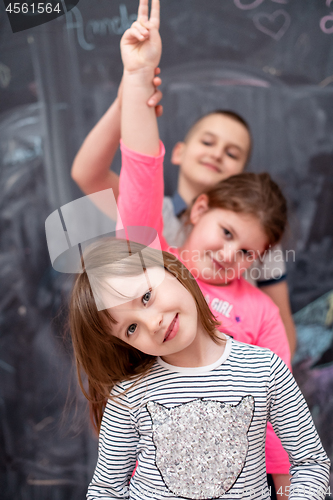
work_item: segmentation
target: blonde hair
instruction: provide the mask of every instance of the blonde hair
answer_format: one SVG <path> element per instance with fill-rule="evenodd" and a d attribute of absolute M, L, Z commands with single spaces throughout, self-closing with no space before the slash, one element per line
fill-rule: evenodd
<path fill-rule="evenodd" d="M 103 412 L 113 386 L 119 382 L 126 380 L 135 380 L 147 374 L 157 358 L 141 352 L 112 335 L 112 326 L 117 323 L 108 310 L 98 311 L 87 274 L 85 271 L 76 278 L 72 293 L 70 307 L 70 326 L 79 383 L 82 390 L 89 402 L 91 418 L 95 428 L 99 431 Z M 112 276 L 134 276 L 143 273 L 142 265 L 133 258 L 133 264 L 129 263 L 129 247 L 132 254 L 145 250 L 144 259 L 147 268 L 161 266 L 160 252 L 137 243 L 113 238 L 107 238 L 83 256 L 86 269 L 95 271 L 95 279 L 100 280 L 102 285 L 106 278 Z M 214 342 L 219 343 L 215 328 L 220 325 L 213 315 L 208 306 L 197 283 L 187 268 L 173 255 L 167 252 L 163 252 L 164 269 L 174 276 L 191 294 L 195 302 L 198 313 L 198 320 Z M 82 371 L 86 374 L 88 381 L 88 392 L 84 387 L 82 376 Z"/>

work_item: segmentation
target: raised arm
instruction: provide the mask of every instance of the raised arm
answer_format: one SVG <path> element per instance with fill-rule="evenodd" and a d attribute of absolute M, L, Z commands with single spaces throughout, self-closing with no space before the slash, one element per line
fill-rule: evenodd
<path fill-rule="evenodd" d="M 114 172 L 110 168 L 119 145 L 120 135 L 121 106 L 122 98 L 122 81 L 118 91 L 118 96 L 110 107 L 87 136 L 76 156 L 72 165 L 71 176 L 85 194 L 89 194 L 106 189 L 112 188 L 117 200 L 118 192 L 119 176 Z M 154 72 L 154 77 L 152 81 L 153 92 L 148 98 L 147 105 L 154 109 L 157 117 L 161 115 L 163 111 L 162 106 L 158 104 L 162 96 L 161 92 L 157 87 L 161 84 L 160 73 L 160 69 L 156 68 Z"/>
<path fill-rule="evenodd" d="M 148 15 L 148 0 L 140 0 L 138 15 L 138 19 L 123 36 L 121 42 L 121 53 L 124 66 L 123 85 L 123 99 L 121 117 L 121 135 L 124 145 L 132 150 L 146 155 L 157 156 L 160 150 L 159 137 L 156 115 L 153 109 L 148 107 L 146 103 L 153 91 L 152 81 L 155 67 L 157 67 L 161 56 L 161 41 L 159 33 L 159 22 L 160 18 L 159 7 L 159 0 L 152 0 L 150 19 Z"/>

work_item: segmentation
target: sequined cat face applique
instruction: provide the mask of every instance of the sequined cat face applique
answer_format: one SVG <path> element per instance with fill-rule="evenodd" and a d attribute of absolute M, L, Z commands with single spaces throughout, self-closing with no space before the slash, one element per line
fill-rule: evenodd
<path fill-rule="evenodd" d="M 153 423 L 153 441 L 156 448 L 156 464 L 168 489 L 176 496 L 195 500 L 219 498 L 232 487 L 243 468 L 248 450 L 248 442 L 247 433 L 253 416 L 254 406 L 254 398 L 246 395 L 237 406 L 219 402 L 199 399 L 168 409 L 158 403 L 148 402 L 146 406 Z"/>

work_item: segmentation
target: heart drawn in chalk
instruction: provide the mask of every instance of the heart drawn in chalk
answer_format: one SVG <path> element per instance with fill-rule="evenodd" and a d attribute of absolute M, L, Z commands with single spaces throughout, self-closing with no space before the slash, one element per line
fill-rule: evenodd
<path fill-rule="evenodd" d="M 268 35 L 277 41 L 281 39 L 286 32 L 290 25 L 291 21 L 290 15 L 286 11 L 282 10 L 278 10 L 271 14 L 262 13 L 258 13 L 253 16 L 253 21 L 257 29 L 262 32 Z"/>

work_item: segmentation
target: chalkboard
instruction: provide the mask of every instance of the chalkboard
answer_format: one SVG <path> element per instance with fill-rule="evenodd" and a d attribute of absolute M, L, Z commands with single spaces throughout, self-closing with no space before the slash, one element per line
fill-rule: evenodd
<path fill-rule="evenodd" d="M 122 71 L 119 49 L 120 36 L 135 18 L 137 0 L 81 0 L 67 15 L 35 28 L 13 35 L 2 3 L 0 9 L 0 274 L 2 285 L 0 295 L 0 387 L 0 480 L 4 500 L 70 500 L 83 498 L 96 461 L 97 441 L 90 428 L 85 401 L 77 390 L 70 343 L 66 335 L 66 309 L 72 279 L 52 271 L 48 257 L 43 223 L 52 210 L 82 195 L 70 178 L 71 163 L 85 136 L 115 98 Z M 289 289 L 300 341 L 295 360 L 295 374 L 307 398 L 325 447 L 332 458 L 331 404 L 325 406 L 333 384 L 332 323 L 325 322 L 330 313 L 330 292 L 333 288 L 333 16 L 333 0 L 161 0 L 163 53 L 161 63 L 165 111 L 159 128 L 167 151 L 165 174 L 166 192 L 171 195 L 177 184 L 177 169 L 168 162 L 173 145 L 183 138 L 189 126 L 202 114 L 218 108 L 236 110 L 250 123 L 254 143 L 249 170 L 268 171 L 283 188 L 289 207 L 291 225 L 284 245 L 295 252 L 287 263 Z M 311 337 L 321 333 L 324 340 L 312 350 Z M 119 153 L 114 162 L 115 171 L 120 169 Z M 318 318 L 310 318 L 318 310 Z"/>

